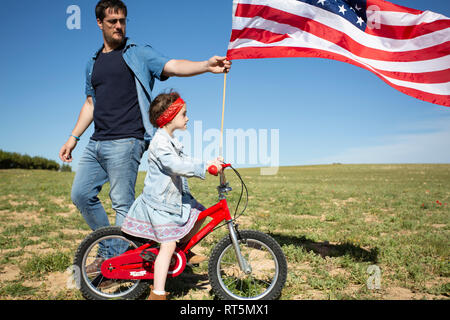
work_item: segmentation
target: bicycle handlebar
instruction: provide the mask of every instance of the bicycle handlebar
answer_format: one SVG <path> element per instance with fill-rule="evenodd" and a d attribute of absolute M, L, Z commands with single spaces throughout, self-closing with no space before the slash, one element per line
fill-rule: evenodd
<path fill-rule="evenodd" d="M 220 173 L 220 184 L 217 188 L 219 192 L 219 199 L 224 199 L 224 193 L 233 190 L 229 186 L 225 179 L 225 175 L 223 169 L 227 168 L 231 168 L 235 172 L 236 176 L 240 179 L 241 183 L 241 194 L 237 203 L 235 211 L 233 220 L 236 220 L 239 216 L 243 214 L 247 207 L 248 201 L 248 191 L 246 186 L 241 176 L 236 169 L 233 168 L 231 164 L 223 163 L 220 166 L 222 170 Z M 237 215 L 237 211 L 241 202 L 242 197 L 244 192 L 244 188 L 246 193 L 246 203 L 244 208 L 241 213 Z M 210 165 L 208 168 L 208 172 L 212 175 L 217 176 L 219 173 L 219 168 L 215 165 Z"/>
<path fill-rule="evenodd" d="M 219 168 L 216 167 L 218 166 L 212 165 L 208 167 L 208 172 L 212 175 L 217 176 L 219 171 Z M 222 169 L 224 169 L 228 167 L 231 167 L 231 164 L 225 164 L 225 163 L 221 165 Z"/>

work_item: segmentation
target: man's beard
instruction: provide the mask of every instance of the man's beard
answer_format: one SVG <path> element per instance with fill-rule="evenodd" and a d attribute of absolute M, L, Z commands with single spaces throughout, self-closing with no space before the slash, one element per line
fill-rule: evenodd
<path fill-rule="evenodd" d="M 120 46 L 123 42 L 125 38 L 125 36 L 126 35 L 122 34 L 122 38 L 119 40 L 111 36 L 104 34 L 105 39 L 108 44 L 113 47 L 115 47 Z"/>

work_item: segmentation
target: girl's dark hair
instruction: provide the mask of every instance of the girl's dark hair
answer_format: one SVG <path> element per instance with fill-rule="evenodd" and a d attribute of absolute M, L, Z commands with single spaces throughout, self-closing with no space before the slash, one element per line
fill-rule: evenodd
<path fill-rule="evenodd" d="M 157 128 L 159 127 L 156 122 L 159 117 L 161 116 L 164 111 L 168 109 L 171 104 L 176 101 L 180 97 L 179 93 L 172 91 L 168 92 L 170 93 L 164 93 L 160 94 L 153 100 L 151 104 L 149 113 L 150 117 L 150 121 L 153 126 Z"/>
<path fill-rule="evenodd" d="M 112 9 L 114 13 L 118 13 L 119 11 L 123 12 L 126 17 L 127 15 L 127 8 L 125 4 L 120 0 L 103 0 L 99 1 L 95 9 L 96 17 L 98 19 L 102 22 L 106 15 L 105 12 L 108 9 Z"/>

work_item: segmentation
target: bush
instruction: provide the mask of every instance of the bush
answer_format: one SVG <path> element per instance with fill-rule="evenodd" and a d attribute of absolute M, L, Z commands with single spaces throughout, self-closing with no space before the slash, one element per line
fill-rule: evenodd
<path fill-rule="evenodd" d="M 28 155 L 23 155 L 16 153 L 6 152 L 0 149 L 0 169 L 33 169 L 52 170 L 56 171 L 60 170 L 60 165 L 55 161 L 36 156 L 37 157 L 32 157 Z M 64 171 L 71 171 L 70 166 L 66 165 L 70 170 L 65 167 Z"/>

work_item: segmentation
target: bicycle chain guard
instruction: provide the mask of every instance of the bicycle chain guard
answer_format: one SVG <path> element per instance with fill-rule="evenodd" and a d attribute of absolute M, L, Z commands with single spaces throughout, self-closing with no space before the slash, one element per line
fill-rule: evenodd
<path fill-rule="evenodd" d="M 103 276 L 109 279 L 134 280 L 149 280 L 154 278 L 154 264 L 160 248 L 149 248 L 148 244 L 139 248 L 126 252 L 119 256 L 105 260 L 102 264 L 101 268 L 101 272 Z M 169 267 L 168 277 L 176 277 L 184 271 L 186 264 L 186 257 L 182 249 L 176 248 Z"/>
<path fill-rule="evenodd" d="M 139 256 L 144 260 L 151 263 L 154 263 L 157 257 L 157 254 L 148 249 L 143 249 Z"/>

